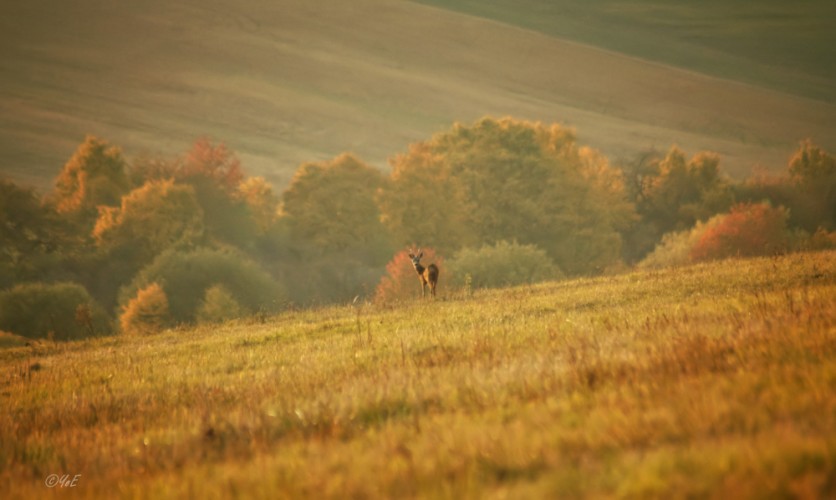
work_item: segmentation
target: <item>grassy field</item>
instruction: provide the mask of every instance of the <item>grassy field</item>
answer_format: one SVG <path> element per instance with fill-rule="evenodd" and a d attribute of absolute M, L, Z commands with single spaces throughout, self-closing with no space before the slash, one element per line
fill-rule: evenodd
<path fill-rule="evenodd" d="M 703 8 L 651 9 L 652 2 L 603 2 L 601 7 L 565 8 L 572 3 L 528 2 L 522 7 L 494 1 L 493 19 L 413 2 L 390 0 L 323 1 L 205 0 L 131 2 L 36 0 L 4 3 L 0 17 L 0 173 L 45 189 L 88 132 L 122 146 L 130 158 L 142 153 L 180 155 L 201 135 L 225 142 L 239 154 L 248 173 L 265 176 L 281 190 L 301 162 L 327 159 L 351 150 L 370 163 L 385 168 L 387 158 L 459 121 L 470 122 L 487 115 L 564 123 L 578 128 L 581 141 L 614 158 L 628 157 L 653 147 L 665 150 L 675 143 L 691 153 L 708 149 L 722 154 L 724 169 L 740 177 L 755 164 L 781 170 L 800 140 L 808 137 L 827 150 L 836 151 L 836 111 L 832 83 L 832 35 L 826 11 L 798 8 L 793 15 L 770 17 L 768 26 L 781 36 L 763 36 L 763 22 L 746 17 L 767 7 L 716 10 Z M 778 53 L 814 58 L 796 67 L 762 60 Z M 771 83 L 776 75 L 800 87 L 787 88 Z M 663 22 L 690 19 L 683 31 Z M 722 71 L 728 67 L 746 69 L 744 76 Z M 810 69 L 821 57 L 819 73 Z M 644 44 L 637 49 L 624 41 Z M 724 41 L 720 48 L 705 45 Z"/>
<path fill-rule="evenodd" d="M 836 252 L 742 260 L 474 293 L 444 290 L 439 299 L 386 307 L 363 304 L 286 313 L 259 321 L 168 331 L 152 337 L 116 337 L 62 344 L 44 342 L 0 351 L 0 497 L 46 497 L 206 498 L 375 497 L 507 498 L 578 497 L 834 497 L 836 485 Z M 80 473 L 75 486 L 47 488 L 51 474 L 67 475 L 67 484 Z"/>

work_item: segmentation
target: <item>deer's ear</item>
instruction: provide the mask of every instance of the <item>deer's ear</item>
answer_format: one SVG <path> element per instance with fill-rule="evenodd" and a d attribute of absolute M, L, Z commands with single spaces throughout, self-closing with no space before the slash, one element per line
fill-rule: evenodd
<path fill-rule="evenodd" d="M 411 253 L 409 253 L 408 256 L 410 258 L 414 258 L 414 255 Z"/>
<path fill-rule="evenodd" d="M 423 255 L 423 251 L 422 251 L 420 252 L 419 252 L 418 256 L 419 260 Z"/>

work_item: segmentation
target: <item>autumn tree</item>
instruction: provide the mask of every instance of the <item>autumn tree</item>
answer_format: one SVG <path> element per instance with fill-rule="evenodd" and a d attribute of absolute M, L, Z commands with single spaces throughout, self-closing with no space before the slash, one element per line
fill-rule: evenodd
<path fill-rule="evenodd" d="M 138 188 L 150 181 L 160 181 L 174 179 L 182 169 L 182 158 L 177 158 L 169 159 L 162 157 L 145 154 L 142 154 L 132 159 L 127 168 L 129 180 L 133 188 Z"/>
<path fill-rule="evenodd" d="M 634 262 L 646 256 L 660 240 L 664 234 L 685 230 L 692 227 L 699 221 L 704 221 L 716 214 L 727 211 L 735 198 L 736 186 L 721 173 L 719 156 L 709 152 L 701 152 L 688 159 L 682 150 L 674 145 L 665 155 L 654 150 L 643 153 L 622 166 L 628 196 L 636 205 L 638 217 L 623 234 L 625 241 L 624 258 L 629 262 Z"/>
<path fill-rule="evenodd" d="M 65 165 L 55 181 L 55 186 L 50 198 L 55 205 L 59 213 L 69 216 L 83 223 L 91 225 L 97 216 L 98 206 L 113 206 L 118 204 L 122 195 L 128 191 L 130 186 L 126 170 L 126 164 L 120 149 L 92 135 L 88 135 Z"/>
<path fill-rule="evenodd" d="M 822 244 L 826 245 L 825 241 L 814 241 L 793 232 L 788 226 L 788 211 L 782 207 L 773 207 L 767 203 L 740 203 L 733 206 L 729 212 L 715 215 L 704 222 L 699 221 L 690 229 L 666 233 L 656 247 L 638 266 L 646 268 L 656 268 L 683 265 L 693 262 L 739 256 L 743 257 L 763 255 L 789 250 L 794 248 Z M 819 236 L 826 238 L 825 233 Z"/>
<path fill-rule="evenodd" d="M 93 232 L 97 245 L 105 250 L 118 253 L 117 258 L 128 258 L 141 266 L 166 249 L 177 243 L 196 241 L 203 233 L 203 212 L 197 200 L 194 190 L 191 186 L 175 184 L 173 180 L 149 182 L 123 197 L 120 207 L 106 207 L 102 208 Z"/>
<path fill-rule="evenodd" d="M 382 254 L 388 254 L 388 249 L 380 249 L 379 245 L 386 243 L 386 231 L 380 220 L 380 213 L 375 201 L 376 192 L 383 182 L 382 174 L 350 154 L 343 154 L 330 161 L 304 164 L 298 169 L 289 186 L 282 195 L 282 214 L 288 224 L 294 238 L 308 244 L 324 253 L 339 252 L 366 253 L 373 262 Z"/>
<path fill-rule="evenodd" d="M 821 229 L 826 232 L 836 228 L 836 160 L 825 151 L 808 140 L 802 142 L 783 172 L 775 173 L 763 169 L 755 170 L 737 189 L 737 196 L 742 201 L 757 203 L 767 200 L 774 206 L 785 206 L 789 212 L 789 225 L 813 233 Z"/>
<path fill-rule="evenodd" d="M 169 309 L 168 299 L 162 287 L 155 282 L 137 291 L 136 296 L 132 297 L 124 307 L 119 319 L 122 333 L 129 334 L 151 334 L 156 333 L 173 324 Z"/>
<path fill-rule="evenodd" d="M 757 204 L 737 204 L 726 214 L 722 215 L 716 223 L 709 225 L 691 250 L 691 260 L 696 261 L 738 256 L 744 257 L 762 255 L 785 251 L 789 247 L 790 235 L 787 225 L 788 214 L 783 207 L 774 208 L 765 203 Z"/>
<path fill-rule="evenodd" d="M 374 198 L 384 179 L 379 171 L 350 154 L 343 154 L 329 161 L 305 163 L 299 167 L 287 189 L 282 194 L 280 223 L 286 227 L 293 243 L 294 252 L 298 255 L 296 267 L 304 270 L 304 276 L 293 280 L 299 282 L 295 290 L 300 293 L 299 298 L 308 301 L 331 301 L 350 300 L 355 296 L 369 294 L 382 273 L 382 268 L 392 251 L 389 235 L 380 221 L 380 212 Z M 298 276 L 299 271 L 288 269 L 289 275 Z"/>
<path fill-rule="evenodd" d="M 256 234 L 256 225 L 245 202 L 239 197 L 239 187 L 245 178 L 240 161 L 234 153 L 223 143 L 213 144 L 208 138 L 202 138 L 195 142 L 190 151 L 180 160 L 176 162 L 175 180 L 193 187 L 199 203 L 205 215 L 204 226 L 208 237 L 216 241 L 231 244 L 243 248 L 250 246 Z"/>
<path fill-rule="evenodd" d="M 257 228 L 259 234 L 263 235 L 269 231 L 276 222 L 279 215 L 279 205 L 280 201 L 278 196 L 274 194 L 272 186 L 262 177 L 251 177 L 239 183 L 238 190 L 238 196 L 247 206 Z"/>
<path fill-rule="evenodd" d="M 654 224 L 660 234 L 674 230 L 681 230 L 693 226 L 698 220 L 705 220 L 715 214 L 727 210 L 733 199 L 729 183 L 722 175 L 719 167 L 720 157 L 714 153 L 702 152 L 687 160 L 683 151 L 674 146 L 663 159 L 654 165 L 654 171 L 649 175 L 645 175 L 641 182 L 641 190 L 638 194 L 637 207 L 640 215 Z"/>
<path fill-rule="evenodd" d="M 813 144 L 809 139 L 802 142 L 797 151 L 789 162 L 788 171 L 791 180 L 794 185 L 801 193 L 802 197 L 806 202 L 803 208 L 811 223 L 806 224 L 806 229 L 813 231 L 813 225 L 833 230 L 836 226 L 836 159 L 825 151 Z"/>
<path fill-rule="evenodd" d="M 506 118 L 500 120 L 485 118 L 470 126 L 457 124 L 450 131 L 436 135 L 429 141 L 411 146 L 409 152 L 392 159 L 392 175 L 379 197 L 385 222 L 401 244 L 416 241 L 449 253 L 461 248 L 490 244 L 502 240 L 515 240 L 522 244 L 532 244 L 544 249 L 560 267 L 573 274 L 592 273 L 618 260 L 620 249 L 619 226 L 631 218 L 632 208 L 625 198 L 623 183 L 602 156 L 578 145 L 574 132 L 558 125 L 549 126 Z"/>

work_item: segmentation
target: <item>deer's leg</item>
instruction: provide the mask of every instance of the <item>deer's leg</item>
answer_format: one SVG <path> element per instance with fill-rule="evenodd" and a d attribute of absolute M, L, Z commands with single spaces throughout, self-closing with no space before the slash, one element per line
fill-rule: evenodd
<path fill-rule="evenodd" d="M 426 289 L 426 283 L 422 281 L 421 283 L 422 289 L 422 298 L 426 297 L 425 296 L 425 291 L 426 293 L 425 287 Z"/>

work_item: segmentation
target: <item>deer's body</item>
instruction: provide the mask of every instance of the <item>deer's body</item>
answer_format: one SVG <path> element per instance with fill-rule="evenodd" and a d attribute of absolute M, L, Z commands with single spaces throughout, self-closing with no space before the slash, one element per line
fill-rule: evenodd
<path fill-rule="evenodd" d="M 422 297 L 425 297 L 426 293 L 426 287 L 429 286 L 431 295 L 434 297 L 436 294 L 436 289 L 439 273 L 438 267 L 434 264 L 430 264 L 425 267 L 419 262 L 424 253 L 419 251 L 417 256 L 411 253 L 410 252 L 409 256 L 416 271 L 418 273 L 422 288 Z"/>

